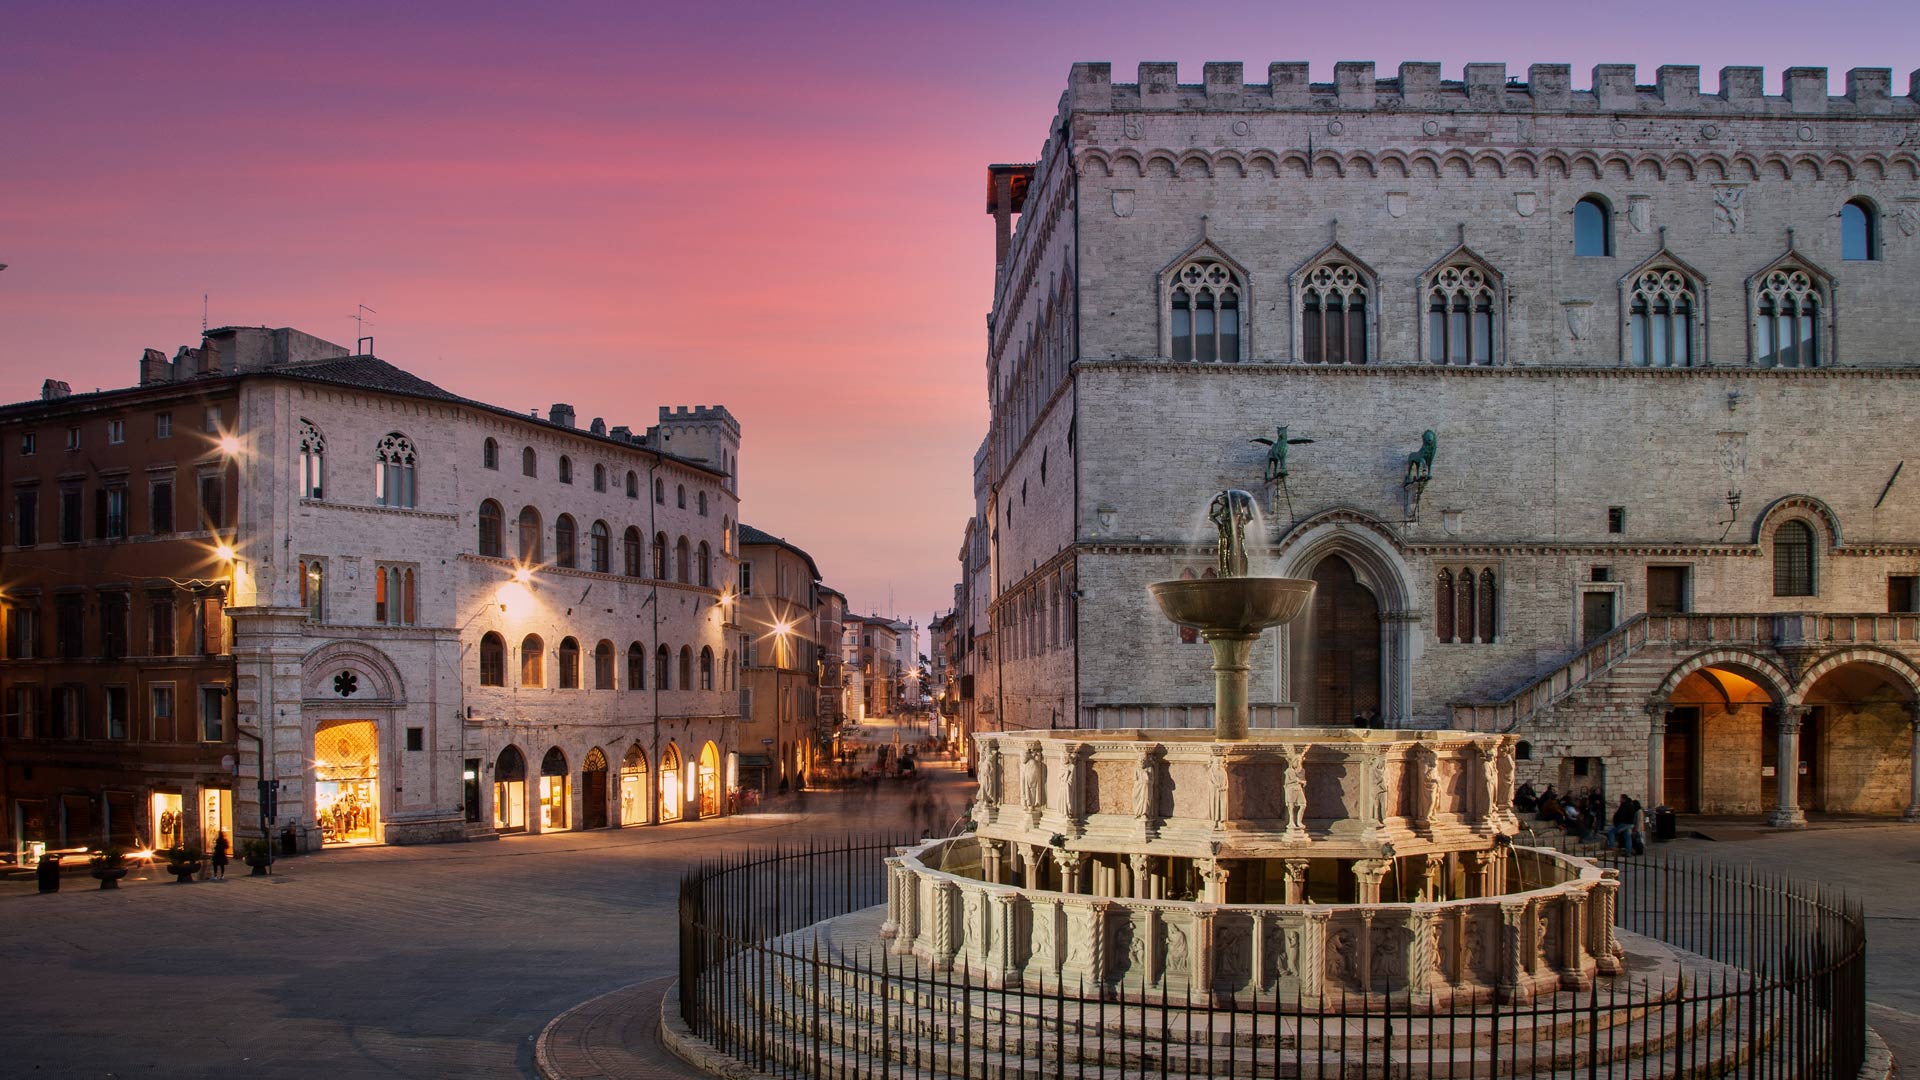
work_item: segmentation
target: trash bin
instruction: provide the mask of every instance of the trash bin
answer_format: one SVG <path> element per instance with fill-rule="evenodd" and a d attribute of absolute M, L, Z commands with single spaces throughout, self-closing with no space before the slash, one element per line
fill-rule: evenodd
<path fill-rule="evenodd" d="M 38 891 L 42 893 L 58 892 L 60 885 L 60 856 L 55 853 L 42 856 L 36 868 Z"/>
<path fill-rule="evenodd" d="M 1655 841 L 1669 841 L 1677 838 L 1677 815 L 1669 808 L 1665 806 L 1659 806 L 1654 809 L 1653 815 L 1654 819 L 1653 831 Z"/>
<path fill-rule="evenodd" d="M 298 854 L 298 839 L 293 826 L 290 824 L 285 827 L 280 835 L 280 851 L 282 855 L 291 856 Z"/>

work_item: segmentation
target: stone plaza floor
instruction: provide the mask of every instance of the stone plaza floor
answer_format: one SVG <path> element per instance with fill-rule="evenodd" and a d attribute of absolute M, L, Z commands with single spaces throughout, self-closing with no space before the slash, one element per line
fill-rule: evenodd
<path fill-rule="evenodd" d="M 602 1075 L 688 1076 L 684 1065 L 659 1058 L 648 1013 L 676 969 L 676 883 L 688 861 L 757 845 L 907 827 L 908 791 L 895 783 L 871 793 L 809 793 L 802 809 L 651 828 L 510 838 L 495 843 L 342 851 L 284 861 L 268 879 L 233 876 L 228 882 L 174 886 L 158 871 L 104 893 L 87 877 L 68 877 L 58 895 L 38 896 L 31 882 L 0 883 L 0 1076 L 509 1077 L 534 1075 L 534 1040 L 549 1021 L 588 1000 L 623 990 L 576 1017 L 577 1042 L 632 1041 L 638 1052 L 601 1064 Z M 1776 833 L 1741 824 L 1701 824 L 1714 841 L 1685 840 L 1655 848 L 1660 853 L 1764 866 L 1847 890 L 1866 901 L 1874 1023 L 1902 1062 L 1920 1058 L 1920 826 L 1819 822 L 1805 833 Z M 926 768 L 930 782 L 956 813 L 970 789 L 964 776 L 942 762 Z"/>

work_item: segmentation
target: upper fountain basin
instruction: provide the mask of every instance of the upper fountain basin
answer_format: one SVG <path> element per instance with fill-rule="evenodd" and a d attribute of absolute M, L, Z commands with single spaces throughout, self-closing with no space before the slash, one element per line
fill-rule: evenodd
<path fill-rule="evenodd" d="M 1293 621 L 1309 603 L 1315 588 L 1314 580 L 1270 577 L 1221 577 L 1170 580 L 1149 584 L 1149 589 L 1166 616 L 1177 624 L 1196 627 L 1204 632 L 1254 632 Z"/>

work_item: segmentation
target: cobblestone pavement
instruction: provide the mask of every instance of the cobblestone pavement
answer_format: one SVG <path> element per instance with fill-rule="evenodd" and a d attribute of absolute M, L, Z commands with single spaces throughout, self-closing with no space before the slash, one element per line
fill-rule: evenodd
<path fill-rule="evenodd" d="M 692 1074 L 658 1050 L 647 1015 L 675 969 L 675 883 L 687 861 L 754 845 L 906 826 L 907 791 L 886 785 L 876 793 L 811 793 L 803 810 L 645 829 L 510 838 L 496 843 L 332 852 L 282 863 L 274 877 L 175 887 L 158 872 L 133 877 L 119 892 L 98 892 L 87 877 L 68 877 L 58 895 L 37 896 L 31 883 L 0 883 L 0 966 L 8 985 L 0 1000 L 0 1075 L 13 1076 L 483 1077 L 532 1075 L 534 1038 L 551 1019 L 605 993 L 607 1005 L 575 1014 L 573 1045 L 605 1075 L 680 1077 Z M 1864 901 L 1869 919 L 1871 1020 L 1903 1063 L 1920 1061 L 1920 868 L 1920 826 L 1849 824 L 1788 834 L 1734 824 L 1703 824 L 1713 838 L 1660 846 L 1660 852 L 1769 867 L 1847 890 Z M 957 811 L 967 778 L 936 764 L 929 779 Z M 628 1003 L 640 1003 L 641 1024 L 628 1021 Z"/>
<path fill-rule="evenodd" d="M 234 875 L 224 883 L 172 884 L 163 872 L 135 871 L 117 892 L 100 892 L 89 877 L 67 877 L 59 894 L 38 896 L 31 881 L 0 884 L 0 1076 L 476 1077 L 533 1075 L 533 1041 L 547 1021 L 590 998 L 673 974 L 677 962 L 676 882 L 689 861 L 761 844 L 906 828 L 907 791 L 888 784 L 874 793 L 809 793 L 803 810 L 649 828 L 508 838 L 494 843 L 341 851 L 283 861 L 268 879 Z M 929 779 L 958 811 L 966 777 L 936 764 Z M 654 1075 L 686 1075 L 670 1058 Z"/>

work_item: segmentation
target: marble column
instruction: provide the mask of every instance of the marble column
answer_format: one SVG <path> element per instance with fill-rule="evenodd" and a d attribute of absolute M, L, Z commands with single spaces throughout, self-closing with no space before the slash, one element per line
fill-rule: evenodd
<path fill-rule="evenodd" d="M 1137 899 L 1149 899 L 1149 876 L 1150 856 L 1138 853 L 1127 854 L 1127 861 L 1131 875 L 1131 895 Z"/>
<path fill-rule="evenodd" d="M 1076 894 L 1084 893 L 1081 870 L 1086 862 L 1082 853 L 1055 849 L 1054 859 L 1060 871 L 1062 881 L 1061 892 Z"/>
<path fill-rule="evenodd" d="M 1920 705 L 1909 704 L 1906 708 L 1908 718 L 1910 738 L 1910 796 L 1908 804 L 1903 815 L 1903 820 L 1910 822 L 1920 822 Z"/>
<path fill-rule="evenodd" d="M 1777 828 L 1788 829 L 1805 828 L 1806 820 L 1798 801 L 1801 726 L 1810 709 L 1805 706 L 1796 705 L 1782 708 L 1779 715 L 1776 766 L 1777 796 L 1775 809 L 1769 817 L 1769 824 Z"/>
<path fill-rule="evenodd" d="M 1020 853 L 1024 866 L 1024 879 L 1021 885 L 1028 890 L 1039 890 L 1041 886 L 1041 849 L 1034 845 L 1023 845 Z"/>
<path fill-rule="evenodd" d="M 1195 1003 L 1205 1003 L 1211 998 L 1214 967 L 1214 912 L 1208 908 L 1194 912 L 1193 929 L 1193 938 L 1190 955 L 1191 984 L 1189 990 L 1189 1000 Z"/>
<path fill-rule="evenodd" d="M 1017 892 L 1003 891 L 991 894 L 992 910 L 999 929 L 992 939 L 992 957 L 987 969 L 989 984 L 997 986 L 1006 986 L 1018 981 L 1020 968 L 1025 959 L 1016 952 L 1017 910 L 1016 906 Z"/>
<path fill-rule="evenodd" d="M 1213 859 L 1200 862 L 1199 871 L 1203 881 L 1205 891 L 1204 900 L 1209 903 L 1222 904 L 1226 903 L 1228 883 L 1231 872 L 1225 861 Z"/>
<path fill-rule="evenodd" d="M 1285 903 L 1292 904 L 1306 903 L 1310 860 L 1295 858 L 1282 860 Z"/>
<path fill-rule="evenodd" d="M 1649 812 L 1655 807 L 1664 805 L 1664 747 L 1666 706 L 1664 702 L 1650 703 L 1646 708 L 1649 720 L 1648 762 L 1647 767 L 1648 787 L 1645 805 Z"/>
<path fill-rule="evenodd" d="M 1355 898 L 1357 903 L 1366 904 L 1379 904 L 1382 883 L 1385 875 L 1391 867 L 1391 861 L 1384 859 L 1365 859 L 1354 861 L 1353 868 L 1356 890 Z"/>
<path fill-rule="evenodd" d="M 1465 870 L 1466 898 L 1481 898 L 1489 895 L 1490 883 L 1490 853 L 1486 851 L 1468 851 L 1459 853 Z"/>

